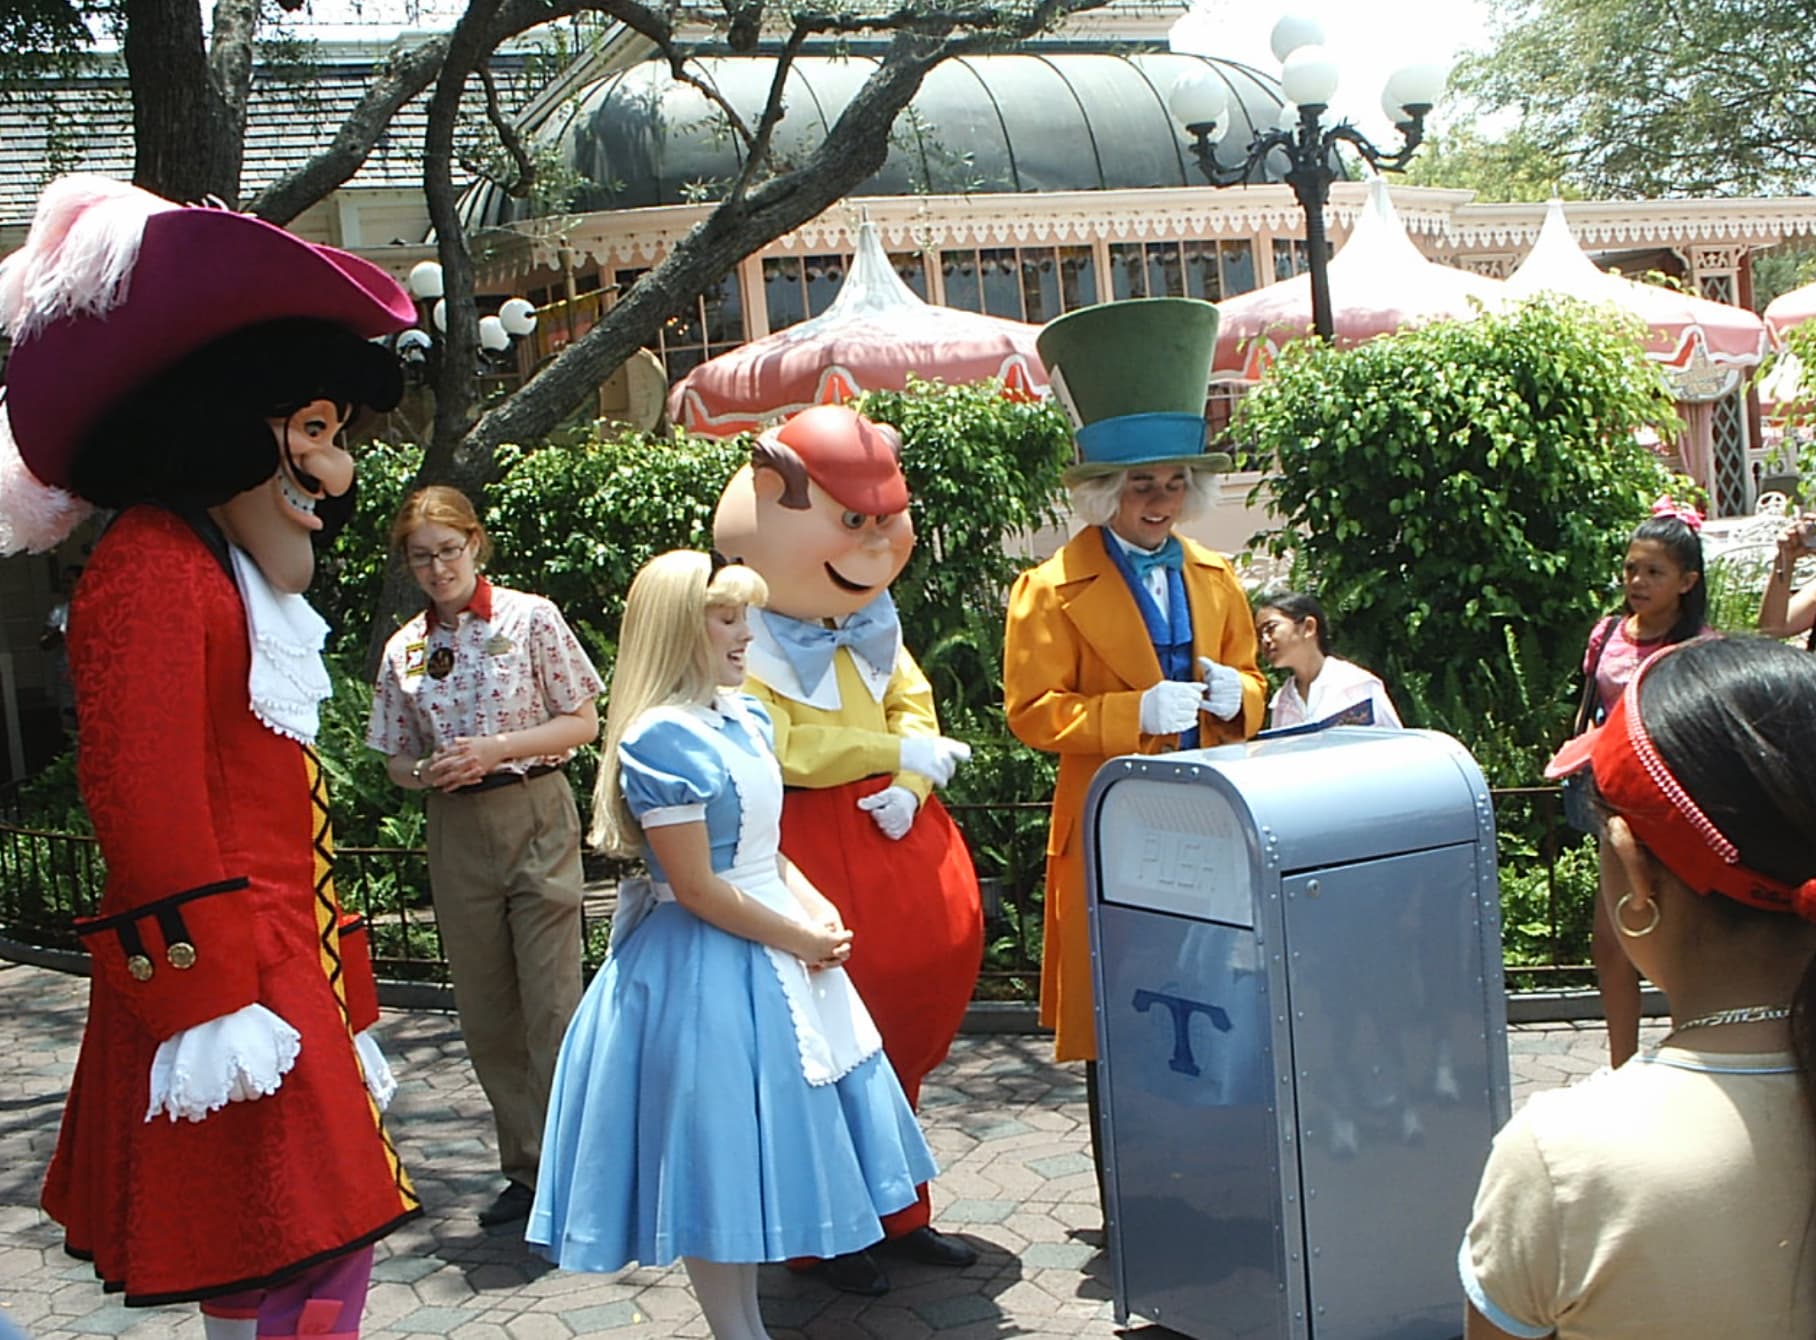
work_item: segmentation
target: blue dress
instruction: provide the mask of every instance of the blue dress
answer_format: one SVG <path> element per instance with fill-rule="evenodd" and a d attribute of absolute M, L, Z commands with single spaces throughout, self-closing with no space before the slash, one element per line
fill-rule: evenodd
<path fill-rule="evenodd" d="M 848 997 L 855 1020 L 832 1019 L 833 1050 L 809 1022 L 812 995 L 847 990 L 843 970 L 807 976 L 795 960 L 703 922 L 665 895 L 664 873 L 651 857 L 653 904 L 642 917 L 621 902 L 610 955 L 570 1022 L 555 1072 L 527 1240 L 563 1268 L 607 1273 L 631 1263 L 660 1267 L 683 1255 L 736 1264 L 855 1252 L 883 1237 L 880 1217 L 913 1203 L 917 1185 L 936 1175 L 934 1161 L 854 992 Z M 771 750 L 771 724 L 754 699 L 721 697 L 713 708 L 656 708 L 633 724 L 619 747 L 627 806 L 643 825 L 705 820 L 715 871 L 770 906 L 797 908 L 775 871 L 782 778 Z M 842 1022 L 852 1022 L 859 1036 L 856 1051 Z"/>

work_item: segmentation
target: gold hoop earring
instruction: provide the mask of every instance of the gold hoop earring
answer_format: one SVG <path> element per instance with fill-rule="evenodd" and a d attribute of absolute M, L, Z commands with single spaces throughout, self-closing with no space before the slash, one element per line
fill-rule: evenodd
<path fill-rule="evenodd" d="M 1651 919 L 1642 929 L 1631 929 L 1626 923 L 1622 915 L 1634 896 L 1630 893 L 1622 895 L 1616 905 L 1614 919 L 1617 928 L 1622 935 L 1631 938 L 1639 938 L 1649 935 L 1657 929 L 1662 918 L 1662 909 L 1656 900 L 1650 901 Z"/>

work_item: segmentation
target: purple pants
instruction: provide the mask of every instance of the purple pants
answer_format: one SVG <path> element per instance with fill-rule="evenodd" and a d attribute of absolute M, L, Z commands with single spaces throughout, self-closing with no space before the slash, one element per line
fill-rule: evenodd
<path fill-rule="evenodd" d="M 259 1340 L 290 1340 L 294 1337 L 315 1337 L 319 1340 L 353 1340 L 358 1336 L 373 1260 L 373 1250 L 370 1246 L 313 1268 L 282 1285 L 268 1290 L 250 1290 L 204 1301 L 200 1306 L 204 1314 L 227 1319 L 256 1319 Z"/>

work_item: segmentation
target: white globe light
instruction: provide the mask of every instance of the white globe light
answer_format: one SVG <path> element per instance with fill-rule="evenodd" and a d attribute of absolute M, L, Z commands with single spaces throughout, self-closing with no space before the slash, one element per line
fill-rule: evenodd
<path fill-rule="evenodd" d="M 1173 84 L 1168 100 L 1169 111 L 1180 124 L 1188 127 L 1213 124 L 1221 126 L 1225 122 L 1228 109 L 1228 93 L 1223 81 L 1203 66 L 1196 66 L 1182 74 Z"/>
<path fill-rule="evenodd" d="M 501 351 L 509 347 L 510 338 L 501 319 L 495 315 L 489 315 L 480 319 L 478 326 L 480 343 L 483 349 L 493 352 Z"/>
<path fill-rule="evenodd" d="M 1224 141 L 1230 132 L 1234 118 L 1233 116 L 1227 116 L 1215 124 L 1205 135 L 1205 142 L 1212 145 L 1218 144 Z"/>
<path fill-rule="evenodd" d="M 1337 64 L 1325 48 L 1319 45 L 1306 45 L 1295 50 L 1284 60 L 1281 84 L 1282 90 L 1288 100 L 1294 103 L 1328 105 L 1338 85 L 1340 74 Z"/>
<path fill-rule="evenodd" d="M 1322 45 L 1325 40 L 1324 28 L 1316 19 L 1304 14 L 1286 13 L 1278 20 L 1271 32 L 1270 43 L 1275 58 L 1284 63 L 1292 52 L 1307 45 Z"/>
<path fill-rule="evenodd" d="M 1382 106 L 1396 125 L 1412 119 L 1403 109 L 1411 106 L 1429 107 L 1435 104 L 1447 85 L 1449 70 L 1443 63 L 1416 63 L 1403 67 L 1390 76 L 1384 89 Z"/>
<path fill-rule="evenodd" d="M 415 297 L 423 299 L 441 298 L 444 293 L 443 268 L 435 261 L 425 260 L 414 266 L 409 273 L 407 283 L 409 290 Z"/>
<path fill-rule="evenodd" d="M 447 329 L 447 306 L 446 299 L 437 300 L 432 310 L 431 316 L 432 322 L 436 330 L 445 333 Z"/>
<path fill-rule="evenodd" d="M 396 340 L 396 350 L 407 359 L 412 357 L 421 358 L 432 345 L 431 337 L 425 332 L 417 328 L 411 328 L 400 333 Z"/>
<path fill-rule="evenodd" d="M 535 305 L 520 297 L 514 297 L 507 300 L 501 305 L 498 315 L 506 332 L 512 337 L 520 337 L 528 334 L 535 328 L 537 317 Z"/>

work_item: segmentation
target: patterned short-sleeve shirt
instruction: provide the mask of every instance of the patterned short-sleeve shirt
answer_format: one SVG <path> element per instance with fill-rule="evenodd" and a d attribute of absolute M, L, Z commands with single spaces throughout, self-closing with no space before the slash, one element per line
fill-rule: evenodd
<path fill-rule="evenodd" d="M 426 611 L 409 620 L 388 640 L 374 692 L 365 743 L 380 753 L 420 758 L 462 736 L 482 736 L 531 728 L 577 709 L 602 692 L 604 682 L 554 604 L 544 597 L 490 585 L 481 577 L 471 602 L 451 628 Z M 571 752 L 511 760 L 505 767 L 520 772 L 539 764 L 561 764 Z"/>

